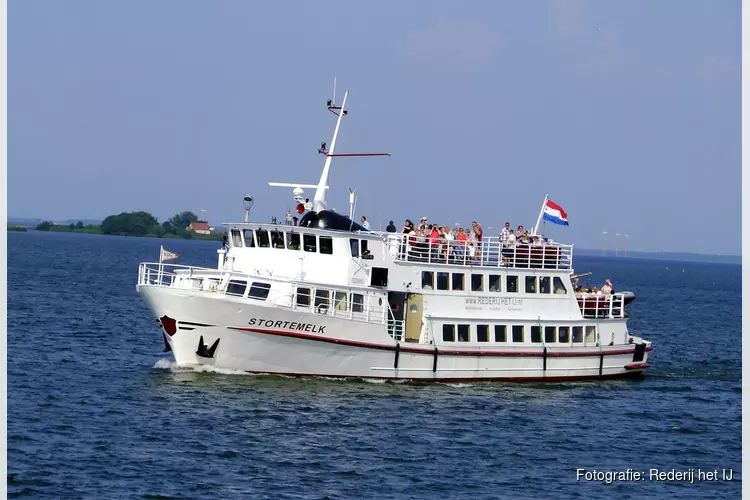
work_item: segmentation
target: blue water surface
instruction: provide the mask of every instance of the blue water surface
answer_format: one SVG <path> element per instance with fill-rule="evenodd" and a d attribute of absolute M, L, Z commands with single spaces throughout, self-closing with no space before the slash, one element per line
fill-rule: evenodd
<path fill-rule="evenodd" d="M 741 495 L 741 266 L 734 265 L 573 256 L 577 272 L 593 271 L 595 285 L 610 277 L 618 290 L 633 290 L 638 297 L 631 307 L 630 329 L 654 343 L 650 369 L 643 380 L 552 384 L 472 384 L 382 383 L 173 371 L 157 325 L 135 291 L 138 262 L 158 260 L 159 244 L 181 255 L 180 263 L 215 266 L 217 242 L 33 232 L 8 234 L 8 497 L 53 498 L 485 499 L 490 498 L 727 498 Z M 612 482 L 577 480 L 577 469 L 645 473 L 645 480 Z M 695 482 L 649 479 L 649 469 L 695 471 Z M 698 480 L 697 470 L 718 472 L 719 480 Z M 720 479 L 732 469 L 733 481 Z"/>

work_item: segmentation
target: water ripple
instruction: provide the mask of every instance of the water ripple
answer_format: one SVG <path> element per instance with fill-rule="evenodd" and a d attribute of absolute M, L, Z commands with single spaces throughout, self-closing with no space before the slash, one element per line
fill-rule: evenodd
<path fill-rule="evenodd" d="M 644 380 L 558 384 L 445 384 L 292 378 L 179 367 L 162 353 L 162 338 L 134 289 L 138 261 L 154 259 L 160 244 L 158 240 L 28 232 L 8 234 L 8 496 L 12 498 L 127 498 L 414 499 L 539 498 L 549 496 L 579 498 L 723 498 L 740 496 L 740 480 L 688 484 L 671 481 L 619 482 L 611 484 L 576 480 L 576 470 L 734 469 L 738 480 L 741 461 L 741 352 L 726 345 L 740 345 L 740 266 L 683 263 L 686 273 L 664 272 L 664 262 L 581 258 L 576 265 L 613 279 L 620 289 L 633 289 L 639 297 L 632 307 L 632 328 L 654 342 L 653 369 Z M 215 265 L 215 242 L 170 241 L 164 244 L 195 265 Z"/>

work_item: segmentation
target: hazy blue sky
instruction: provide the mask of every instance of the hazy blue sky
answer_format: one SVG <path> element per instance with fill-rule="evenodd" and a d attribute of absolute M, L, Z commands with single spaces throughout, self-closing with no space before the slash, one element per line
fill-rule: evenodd
<path fill-rule="evenodd" d="M 290 189 L 268 187 L 267 181 L 316 183 L 325 159 L 316 153 L 321 141 L 330 141 L 336 118 L 324 108 L 337 76 L 339 102 L 345 87 L 351 92 L 337 152 L 389 151 L 391 158 L 337 159 L 333 161 L 330 199 L 339 211 L 347 211 L 348 187 L 358 187 L 357 216 L 366 214 L 375 227 L 425 215 L 435 222 L 467 225 L 476 218 L 495 235 L 503 223 L 534 225 L 545 192 L 568 212 L 571 227 L 546 227 L 548 236 L 588 248 L 600 248 L 602 228 L 609 232 L 607 247 L 614 247 L 614 232 L 629 233 L 629 249 L 740 253 L 741 175 L 741 3 L 727 0 L 579 1 L 264 2 L 240 0 L 80 1 L 16 0 L 9 2 L 9 131 L 8 208 L 10 217 L 99 218 L 124 211 L 147 210 L 163 220 L 187 208 L 215 223 L 242 220 L 244 193 L 255 195 L 254 219 L 266 221 L 294 206 Z"/>

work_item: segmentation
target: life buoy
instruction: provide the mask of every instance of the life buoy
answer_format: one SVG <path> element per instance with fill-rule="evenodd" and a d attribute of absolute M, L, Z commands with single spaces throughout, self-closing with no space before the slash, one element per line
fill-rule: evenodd
<path fill-rule="evenodd" d="M 317 313 L 325 315 L 326 313 L 327 315 L 328 307 L 326 304 L 320 304 L 317 309 Z"/>

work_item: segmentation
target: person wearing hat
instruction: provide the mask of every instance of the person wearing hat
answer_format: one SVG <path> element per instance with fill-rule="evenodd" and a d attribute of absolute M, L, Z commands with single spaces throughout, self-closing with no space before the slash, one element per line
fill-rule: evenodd
<path fill-rule="evenodd" d="M 611 282 L 609 279 L 607 279 L 601 289 L 601 292 L 605 295 L 609 295 L 613 293 L 613 290 Z"/>

